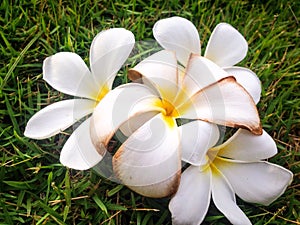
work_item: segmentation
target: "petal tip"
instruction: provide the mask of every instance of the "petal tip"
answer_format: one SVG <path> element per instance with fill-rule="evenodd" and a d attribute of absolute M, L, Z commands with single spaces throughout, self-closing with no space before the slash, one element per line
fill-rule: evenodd
<path fill-rule="evenodd" d="M 121 168 L 120 161 L 122 161 L 122 154 L 123 150 L 120 146 L 120 148 L 116 153 L 113 158 L 113 170 L 115 174 L 116 178 L 117 178 L 125 185 L 129 188 L 137 193 L 146 197 L 154 198 L 158 198 L 171 197 L 177 192 L 180 182 L 181 176 L 181 172 L 180 168 L 177 172 L 167 179 L 156 183 L 150 183 L 146 185 L 134 185 L 136 186 L 131 185 L 126 182 L 126 179 L 130 180 L 127 182 L 131 182 L 132 177 L 128 176 L 127 178 L 124 178 L 124 173 L 125 173 Z"/>
<path fill-rule="evenodd" d="M 238 128 L 247 130 L 253 134 L 259 136 L 263 134 L 263 130 L 260 122 L 258 125 L 246 124 L 239 124 L 233 123 L 229 123 L 226 125 L 231 126 L 235 128 Z"/>
<path fill-rule="evenodd" d="M 24 135 L 26 137 L 32 139 L 45 139 L 42 137 L 40 137 L 31 133 L 29 130 L 30 129 L 25 128 Z"/>
<path fill-rule="evenodd" d="M 214 29 L 208 42 L 206 50 L 204 56 L 210 59 L 222 67 L 232 66 L 243 60 L 247 54 L 248 48 L 248 44 L 246 40 L 241 33 L 237 30 L 231 25 L 226 23 L 219 23 Z"/>
<path fill-rule="evenodd" d="M 60 163 L 65 167 L 76 170 L 81 170 L 81 171 L 90 169 L 91 167 L 87 165 L 83 164 L 79 165 L 78 162 L 69 161 L 68 159 L 61 155 L 59 161 L 60 159 Z"/>
<path fill-rule="evenodd" d="M 252 129 L 251 128 L 251 132 L 255 135 L 262 135 L 263 134 L 263 130 L 261 124 L 258 124 L 260 125 L 256 127 Z"/>
<path fill-rule="evenodd" d="M 133 69 L 130 69 L 128 72 L 128 77 L 131 81 L 135 81 L 138 80 L 142 78 L 142 74 L 139 72 Z"/>

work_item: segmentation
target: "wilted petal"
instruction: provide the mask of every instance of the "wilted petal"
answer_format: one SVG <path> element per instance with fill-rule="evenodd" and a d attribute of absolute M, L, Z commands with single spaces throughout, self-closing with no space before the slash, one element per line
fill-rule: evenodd
<path fill-rule="evenodd" d="M 35 139 L 44 139 L 52 136 L 64 130 L 70 126 L 83 117 L 91 113 L 94 108 L 96 103 L 94 101 L 83 99 L 74 99 L 70 100 L 66 100 L 57 102 L 50 105 L 44 108 L 38 112 L 29 120 L 25 129 L 24 136 Z"/>
<path fill-rule="evenodd" d="M 204 56 L 213 61 L 217 64 L 222 67 L 232 66 L 243 60 L 246 55 L 248 50 L 248 46 L 247 42 L 243 36 L 234 28 L 230 25 L 226 23 L 220 23 L 214 29 L 208 42 Z"/>
<path fill-rule="evenodd" d="M 191 102 L 187 102 L 185 105 L 181 106 L 178 110 L 181 114 L 183 118 L 198 119 L 222 125 L 233 127 L 240 127 L 249 129 L 253 134 L 262 134 L 262 130 L 258 113 L 254 102 L 250 95 L 247 93 L 241 85 L 237 83 L 233 77 L 228 77 L 222 79 L 215 83 L 203 89 L 197 93 L 191 98 Z"/>
<path fill-rule="evenodd" d="M 248 131 L 249 130 L 239 129 L 231 138 L 221 145 L 215 148 L 219 150 L 218 155 L 228 158 L 232 159 L 248 161 L 248 162 L 252 161 L 256 161 L 269 158 L 273 156 L 277 153 L 277 148 L 275 143 L 271 136 L 267 132 L 263 130 L 262 135 L 257 136 Z"/>
<path fill-rule="evenodd" d="M 175 98 L 178 88 L 177 61 L 174 53 L 170 51 L 162 50 L 152 55 L 141 62 L 139 64 L 129 71 L 128 75 L 131 80 L 136 80 L 141 78 L 145 78 L 150 81 L 152 85 L 156 88 L 160 95 L 164 99 L 168 99 L 170 100 Z"/>
<path fill-rule="evenodd" d="M 111 138 L 118 129 L 129 120 L 137 115 L 152 111 L 160 112 L 162 109 L 154 105 L 157 100 L 158 102 L 158 97 L 154 95 L 151 89 L 144 85 L 140 84 L 133 83 L 129 83 L 118 87 L 108 93 L 100 102 L 95 109 L 91 119 L 91 133 L 92 141 L 97 149 L 97 150 L 101 152 L 103 147 L 105 149 Z"/>
<path fill-rule="evenodd" d="M 167 118 L 160 113 L 148 121 L 128 138 L 117 151 L 113 158 L 113 166 L 116 176 L 127 186 L 133 190 L 145 196 L 158 198 L 172 195 L 176 191 L 179 184 L 181 165 L 180 161 L 179 136 L 176 121 L 171 118 Z"/>
<path fill-rule="evenodd" d="M 200 40 L 198 32 L 195 26 L 189 20 L 179 17 L 170 17 L 172 18 L 163 19 L 156 22 L 153 28 L 153 34 L 158 43 L 164 48 L 168 50 L 172 50 L 176 52 L 176 55 L 179 61 L 186 67 L 189 57 L 190 53 L 200 54 L 201 48 L 200 44 Z"/>
<path fill-rule="evenodd" d="M 284 168 L 277 165 L 262 161 L 258 162 L 249 163 L 236 161 L 227 159 L 218 159 L 216 165 L 219 168 L 229 181 L 233 188 L 236 194 L 241 198 L 246 201 L 254 203 L 259 203 L 264 205 L 268 205 L 278 198 L 282 194 L 283 194 L 288 185 L 291 183 L 293 174 L 288 170 Z M 256 147 L 259 148 L 259 145 Z"/>
<path fill-rule="evenodd" d="M 185 224 L 194 225 L 199 225 L 203 220 L 207 212 L 210 203 L 211 193 L 211 173 L 210 169 L 200 171 L 199 167 L 190 166 L 183 172 L 178 190 L 171 200 L 169 204 L 169 208 L 172 215 L 172 221 L 174 225 L 187 225 Z"/>
<path fill-rule="evenodd" d="M 261 94 L 261 83 L 259 79 L 255 73 L 250 70 L 246 68 L 240 67 L 230 67 L 228 68 L 224 68 L 225 71 L 230 75 L 234 76 L 239 84 L 241 84 L 251 96 L 256 104 L 259 102 Z"/>
<path fill-rule="evenodd" d="M 80 170 L 84 170 L 88 169 L 92 167 L 101 161 L 103 153 L 100 155 L 95 148 L 91 141 L 91 138 L 89 134 L 90 126 L 90 119 L 87 119 L 76 129 L 68 139 L 63 148 L 60 155 L 60 162 L 65 166 L 75 169 Z"/>
<path fill-rule="evenodd" d="M 235 194 L 232 188 L 224 176 L 217 168 L 213 167 L 212 170 L 213 170 L 212 183 L 212 196 L 214 203 L 216 206 L 225 216 L 232 224 L 251 225 L 250 221 L 244 213 L 238 206 L 235 199 Z"/>
<path fill-rule="evenodd" d="M 193 165 L 199 165 L 203 164 L 203 161 L 208 149 L 209 149 L 216 144 L 219 138 L 219 131 L 217 125 L 209 123 L 202 121 L 196 120 L 183 125 L 179 127 L 180 134 L 181 136 L 182 158 L 184 161 L 189 163 Z"/>
<path fill-rule="evenodd" d="M 64 93 L 67 94 L 80 97 L 84 97 L 92 99 L 96 99 L 98 90 L 93 78 L 88 68 L 84 62 L 81 57 L 74 53 L 68 52 L 61 52 L 56 54 L 45 59 L 43 63 L 43 79 L 55 89 Z"/>
<path fill-rule="evenodd" d="M 188 96 L 191 96 L 200 90 L 212 84 L 225 77 L 229 76 L 226 72 L 217 65 L 211 61 L 205 58 L 198 55 L 193 54 L 191 56 L 187 66 L 185 74 L 183 80 L 183 87 L 185 91 Z"/>
<path fill-rule="evenodd" d="M 95 37 L 92 43 L 90 51 L 90 62 L 91 70 L 99 87 L 103 87 L 111 90 L 113 81 L 117 73 L 125 62 L 130 54 L 132 50 L 135 43 L 135 39 L 133 33 L 123 28 L 113 28 L 101 32 Z"/>

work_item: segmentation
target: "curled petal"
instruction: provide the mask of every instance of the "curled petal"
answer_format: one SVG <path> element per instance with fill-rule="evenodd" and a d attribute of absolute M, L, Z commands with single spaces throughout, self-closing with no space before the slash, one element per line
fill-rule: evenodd
<path fill-rule="evenodd" d="M 191 99 L 190 102 L 187 102 L 177 110 L 181 113 L 183 118 L 198 119 L 222 125 L 233 127 L 240 127 L 248 129 L 254 134 L 258 135 L 262 134 L 262 130 L 259 117 L 256 106 L 251 97 L 248 93 L 241 85 L 237 83 L 233 77 L 226 77 L 196 93 Z"/>
<path fill-rule="evenodd" d="M 133 133 L 146 122 L 159 113 L 155 111 L 149 111 L 151 112 L 146 112 L 142 114 L 139 114 L 130 118 L 130 119 L 121 125 L 120 130 L 124 136 L 128 137 Z"/>
<path fill-rule="evenodd" d="M 107 88 L 109 91 L 112 87 L 112 83 L 118 71 L 125 62 L 130 54 L 133 48 L 135 41 L 134 35 L 129 31 L 123 28 L 113 28 L 101 32 L 95 37 L 92 43 L 90 51 L 90 64 L 92 73 L 98 86 L 98 87 Z"/>
<path fill-rule="evenodd" d="M 219 131 L 217 125 L 209 123 L 202 121 L 196 120 L 183 125 L 179 127 L 181 137 L 182 157 L 183 161 L 190 163 L 190 164 L 199 166 L 203 164 L 205 160 L 205 156 L 208 150 L 209 149 L 216 144 L 219 138 Z"/>
<path fill-rule="evenodd" d="M 234 28 L 230 25 L 226 23 L 220 23 L 214 29 L 208 42 L 204 56 L 213 61 L 217 64 L 222 67 L 232 66 L 243 60 L 246 55 L 248 50 L 248 46 L 247 42 L 243 36 Z"/>
<path fill-rule="evenodd" d="M 228 158 L 232 159 L 248 161 L 248 162 L 252 161 L 256 161 L 269 158 L 277 154 L 277 149 L 276 144 L 272 138 L 264 129 L 262 135 L 257 136 L 248 131 L 249 130 L 239 129 L 234 135 L 221 145 L 216 147 L 219 150 L 218 155 Z"/>
<path fill-rule="evenodd" d="M 192 225 L 196 225 L 200 224 L 203 220 L 207 212 L 210 203 L 211 193 L 211 173 L 210 169 L 205 170 L 201 172 L 199 167 L 190 166 L 183 172 L 178 190 L 171 200 L 169 204 L 169 208 L 172 215 L 172 221 L 174 225 L 184 225 L 188 224 Z"/>
<path fill-rule="evenodd" d="M 152 55 L 141 62 L 136 66 L 130 70 L 128 75 L 131 80 L 136 80 L 140 78 L 146 79 L 150 81 L 150 82 L 160 94 L 163 99 L 168 99 L 168 101 L 175 98 L 178 88 L 177 61 L 174 53 L 170 51 L 162 50 Z"/>
<path fill-rule="evenodd" d="M 152 91 L 147 86 L 140 84 L 133 83 L 129 83 L 118 87 L 108 93 L 100 102 L 95 109 L 91 119 L 91 133 L 92 141 L 97 149 L 97 150 L 101 152 L 103 148 L 105 149 L 111 138 L 119 128 L 133 117 L 152 111 L 157 112 L 163 110 L 155 105 L 156 100 L 157 102 L 158 97 L 154 95 Z"/>
<path fill-rule="evenodd" d="M 261 94 L 261 83 L 259 79 L 255 73 L 248 69 L 240 67 L 231 67 L 223 69 L 230 75 L 234 76 L 238 83 L 242 85 L 251 96 L 256 104 L 259 102 Z"/>
<path fill-rule="evenodd" d="M 176 55 L 179 61 L 186 67 L 189 57 L 190 53 L 200 54 L 201 48 L 200 44 L 200 40 L 198 32 L 195 26 L 188 20 L 184 18 L 180 17 L 170 17 L 172 18 L 163 19 L 156 22 L 153 28 L 153 34 L 158 43 L 164 48 L 168 50 L 172 50 L 176 52 Z"/>
<path fill-rule="evenodd" d="M 212 84 L 225 77 L 229 76 L 226 72 L 213 62 L 208 59 L 205 58 L 195 54 L 192 54 L 188 63 L 185 74 L 183 80 L 183 86 L 185 93 L 189 96 L 191 96 L 200 90 Z"/>
<path fill-rule="evenodd" d="M 237 195 L 244 200 L 248 202 L 257 203 L 265 205 L 268 205 L 278 198 L 279 196 L 283 194 L 288 185 L 291 183 L 293 175 L 290 171 L 284 168 L 274 164 L 267 162 L 262 161 L 258 162 L 249 163 L 245 162 L 240 162 L 232 160 L 226 159 L 218 159 L 216 165 L 219 168 L 229 181 Z"/>
<path fill-rule="evenodd" d="M 103 153 L 98 153 L 91 141 L 91 138 L 89 134 L 90 124 L 90 119 L 87 119 L 76 129 L 68 139 L 63 148 L 60 155 L 60 162 L 65 166 L 75 169 L 80 170 L 84 170 L 88 169 L 92 167 L 101 161 Z"/>
<path fill-rule="evenodd" d="M 158 198 L 172 195 L 176 191 L 179 184 L 181 165 L 180 161 L 179 136 L 177 126 L 174 119 L 165 117 L 160 113 L 148 121 L 128 138 L 117 151 L 113 158 L 113 166 L 116 176 L 127 186 L 138 193 L 145 196 Z"/>
<path fill-rule="evenodd" d="M 24 136 L 35 139 L 43 139 L 48 138 L 64 130 L 76 122 L 83 117 L 91 113 L 93 110 L 96 103 L 94 101 L 83 99 L 74 99 L 70 100 L 66 100 L 54 103 L 44 108 L 35 114 L 28 122 L 25 129 Z"/>
<path fill-rule="evenodd" d="M 43 63 L 43 79 L 55 89 L 64 93 L 75 96 L 88 98 L 96 100 L 97 96 L 98 89 L 90 72 L 88 68 L 82 59 L 77 54 L 69 52 L 61 52 L 56 54 L 45 59 Z"/>
<path fill-rule="evenodd" d="M 231 186 L 228 182 L 227 180 L 221 172 L 215 167 L 212 168 L 213 173 L 212 180 L 212 196 L 214 203 L 216 206 L 225 216 L 232 224 L 236 224 L 251 225 L 250 221 L 240 208 L 237 206 L 235 198 L 235 194 Z"/>

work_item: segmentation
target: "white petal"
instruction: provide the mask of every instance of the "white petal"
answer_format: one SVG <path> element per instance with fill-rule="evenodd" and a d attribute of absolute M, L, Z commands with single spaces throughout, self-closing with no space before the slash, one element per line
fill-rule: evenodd
<path fill-rule="evenodd" d="M 259 102 L 261 94 L 261 83 L 259 79 L 255 73 L 248 69 L 241 67 L 230 67 L 228 68 L 224 68 L 224 69 L 229 75 L 233 75 L 236 79 L 238 83 L 242 85 L 251 96 L 256 104 Z"/>
<path fill-rule="evenodd" d="M 216 206 L 225 216 L 232 224 L 241 225 L 247 225 L 247 224 L 251 225 L 250 221 L 240 208 L 238 206 L 236 203 L 235 196 L 231 186 L 223 175 L 218 169 L 214 167 L 213 169 L 212 184 L 212 196 L 214 203 Z"/>
<path fill-rule="evenodd" d="M 284 168 L 277 165 L 266 162 L 256 162 L 250 163 L 234 161 L 234 160 L 223 159 L 217 161 L 216 165 L 222 172 L 230 182 L 234 190 L 239 197 L 246 201 L 254 203 L 259 203 L 264 205 L 268 205 L 278 198 L 282 194 L 283 194 L 288 185 L 291 183 L 293 175 L 290 171 Z"/>
<path fill-rule="evenodd" d="M 88 68 L 82 59 L 77 54 L 69 52 L 61 52 L 56 54 L 45 59 L 43 63 L 43 79 L 55 89 L 64 93 L 67 94 L 80 97 L 84 97 L 92 99 L 96 99 L 98 90 L 93 78 Z"/>
<path fill-rule="evenodd" d="M 179 184 L 181 167 L 180 158 L 180 146 L 178 130 L 175 120 L 171 118 L 166 118 L 160 113 L 148 121 L 127 139 L 117 151 L 113 158 L 113 166 L 116 176 L 127 186 L 138 193 L 145 196 L 158 198 L 172 195 L 176 191 Z"/>
<path fill-rule="evenodd" d="M 269 158 L 277 154 L 277 149 L 276 144 L 272 138 L 264 129 L 262 135 L 257 136 L 248 131 L 249 130 L 239 129 L 231 138 L 221 145 L 216 147 L 219 150 L 218 155 L 228 158 L 232 159 L 248 161 L 248 162 L 252 161 L 256 161 Z"/>
<path fill-rule="evenodd" d="M 194 95 L 191 99 L 191 101 L 182 106 L 178 110 L 184 118 L 194 119 L 198 119 L 222 125 L 233 127 L 241 127 L 249 129 L 253 133 L 258 135 L 262 134 L 262 130 L 258 113 L 255 104 L 250 96 L 241 85 L 237 83 L 233 77 L 227 77 L 203 89 Z"/>
<path fill-rule="evenodd" d="M 141 84 L 131 83 L 124 85 L 120 86 L 109 92 L 100 102 L 95 109 L 91 119 L 91 133 L 92 141 L 98 150 L 99 152 L 103 148 L 105 149 L 111 138 L 118 129 L 125 123 L 133 117 L 147 112 L 154 111 L 158 112 L 162 109 L 154 105 L 159 99 L 152 92 L 147 86 Z"/>
<path fill-rule="evenodd" d="M 101 161 L 103 153 L 100 155 L 95 148 L 91 141 L 91 138 L 89 134 L 90 126 L 90 119 L 87 119 L 76 129 L 68 139 L 63 148 L 60 155 L 60 161 L 63 165 L 73 169 L 81 170 L 85 170 L 90 168 L 97 164 L 97 163 Z"/>
<path fill-rule="evenodd" d="M 66 100 L 54 103 L 44 108 L 35 114 L 28 122 L 25 129 L 24 136 L 35 139 L 44 139 L 52 136 L 59 133 L 67 128 L 83 117 L 91 113 L 94 108 L 96 103 L 94 101 L 83 99 L 74 99 L 70 100 Z"/>
<path fill-rule="evenodd" d="M 199 167 L 190 166 L 183 172 L 178 190 L 171 200 L 169 204 L 169 208 L 172 215 L 172 221 L 174 225 L 187 225 L 185 224 L 194 225 L 199 225 L 204 219 L 209 207 L 211 195 L 211 173 L 210 169 L 201 172 Z"/>
<path fill-rule="evenodd" d="M 183 88 L 185 92 L 188 96 L 191 96 L 200 90 L 212 84 L 225 77 L 229 76 L 226 72 L 217 65 L 211 61 L 203 57 L 193 54 L 191 56 L 187 66 L 185 74 L 183 80 Z"/>
<path fill-rule="evenodd" d="M 217 64 L 222 67 L 232 66 L 243 60 L 246 55 L 248 50 L 248 46 L 247 42 L 243 36 L 234 28 L 230 25 L 226 23 L 219 23 L 215 28 L 212 33 L 206 48 L 205 54 L 204 56 L 213 61 Z"/>
<path fill-rule="evenodd" d="M 178 88 L 177 61 L 174 53 L 170 51 L 162 50 L 152 55 L 141 62 L 136 66 L 130 70 L 128 75 L 131 80 L 136 80 L 140 78 L 145 78 L 151 82 L 151 83 L 160 94 L 161 97 L 169 101 L 174 99 L 177 93 Z"/>
<path fill-rule="evenodd" d="M 182 160 L 189 163 L 193 165 L 202 165 L 206 154 L 208 149 L 209 149 L 216 144 L 219 138 L 219 132 L 218 127 L 214 124 L 209 123 L 202 121 L 196 120 L 183 125 L 179 127 L 181 138 L 182 156 Z"/>
<path fill-rule="evenodd" d="M 155 111 L 149 111 L 151 112 L 146 112 L 142 114 L 139 114 L 130 118 L 129 120 L 122 124 L 120 128 L 119 128 L 123 135 L 124 135 L 127 137 L 128 137 L 133 133 L 146 122 L 159 113 Z"/>
<path fill-rule="evenodd" d="M 123 28 L 113 28 L 101 32 L 95 37 L 92 43 L 90 51 L 90 58 L 91 70 L 99 87 L 103 87 L 104 86 L 110 90 L 112 86 L 113 81 L 117 73 L 125 62 L 130 54 L 133 48 L 135 41 L 134 35 L 129 31 Z"/>
<path fill-rule="evenodd" d="M 168 50 L 172 50 L 176 52 L 176 55 L 179 61 L 186 67 L 189 57 L 190 53 L 200 54 L 201 48 L 200 44 L 200 40 L 198 32 L 195 26 L 188 20 L 184 18 L 178 17 L 170 17 L 172 18 L 163 19 L 156 22 L 153 28 L 153 34 L 158 43 L 164 48 Z"/>

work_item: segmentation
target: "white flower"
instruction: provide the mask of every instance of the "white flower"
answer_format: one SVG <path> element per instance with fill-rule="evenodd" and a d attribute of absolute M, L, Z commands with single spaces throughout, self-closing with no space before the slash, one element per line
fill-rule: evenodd
<path fill-rule="evenodd" d="M 197 225 L 202 222 L 207 212 L 210 202 L 211 196 L 215 205 L 226 217 L 232 224 L 239 224 L 244 225 L 251 224 L 250 220 L 246 216 L 236 203 L 235 194 L 245 201 L 258 204 L 268 205 L 280 196 L 291 182 L 293 174 L 287 169 L 263 160 L 273 156 L 277 153 L 276 145 L 272 138 L 264 131 L 262 135 L 258 136 L 253 135 L 248 130 L 239 129 L 233 136 L 224 143 L 218 146 L 209 148 L 206 156 L 205 146 L 198 146 L 198 157 L 194 157 L 192 165 L 185 170 L 182 174 L 180 186 L 177 192 L 170 202 L 169 207 L 172 214 L 172 220 L 174 225 L 186 224 Z M 191 139 L 198 138 L 193 133 L 189 133 Z M 201 121 L 195 121 L 189 126 L 198 126 L 195 124 Z M 191 156 L 190 152 L 185 152 L 185 157 Z M 183 138 L 185 138 L 186 132 L 182 132 Z M 216 143 L 209 143 L 208 145 L 212 146 Z"/>
<path fill-rule="evenodd" d="M 140 78 L 149 85 L 133 83 L 121 86 L 106 95 L 96 108 L 91 119 L 91 134 L 92 140 L 99 152 L 104 151 L 113 135 L 120 129 L 128 137 L 113 157 L 114 172 L 122 182 L 133 190 L 143 195 L 151 197 L 163 197 L 173 194 L 177 189 L 180 180 L 181 160 L 181 140 L 176 119 L 194 119 L 206 121 L 195 127 L 188 129 L 188 133 L 195 133 L 202 136 L 193 142 L 189 142 L 189 136 L 185 136 L 188 147 L 192 148 L 194 144 L 198 145 L 208 140 L 215 141 L 215 135 L 218 124 L 235 127 L 244 127 L 256 134 L 262 134 L 260 122 L 256 107 L 248 92 L 222 69 L 207 59 L 193 53 L 184 73 L 178 73 L 177 60 L 173 52 L 164 50 L 154 54 L 141 62 L 133 69 L 129 71 L 129 77 L 133 80 Z M 189 126 L 189 122 L 180 127 Z M 226 78 L 219 79 L 219 75 Z"/>
<path fill-rule="evenodd" d="M 116 74 L 128 57 L 135 43 L 134 36 L 131 32 L 122 28 L 114 28 L 100 32 L 93 40 L 90 51 L 90 71 L 82 59 L 77 54 L 69 52 L 61 52 L 49 57 L 44 60 L 43 67 L 43 79 L 55 89 L 66 94 L 72 95 L 80 98 L 65 100 L 51 104 L 35 114 L 28 122 L 25 130 L 24 135 L 30 138 L 37 139 L 44 139 L 57 134 L 91 113 L 99 102 L 112 88 L 112 84 Z M 61 152 L 60 159 L 61 163 L 71 168 L 83 170 L 91 167 L 98 163 L 102 158 L 103 151 L 98 153 L 91 142 L 89 133 L 90 119 L 88 118 L 74 131 L 65 144 Z"/>
<path fill-rule="evenodd" d="M 204 56 L 224 69 L 228 74 L 233 75 L 240 84 L 245 87 L 254 99 L 255 103 L 259 102 L 261 90 L 256 88 L 257 85 L 260 85 L 260 81 L 254 72 L 246 68 L 233 66 L 243 60 L 247 53 L 248 47 L 247 43 L 243 36 L 234 28 L 230 25 L 226 23 L 220 23 L 214 29 L 208 42 Z M 161 46 L 166 49 L 175 51 L 178 59 L 181 64 L 186 67 L 191 53 L 197 54 L 201 54 L 201 48 L 199 35 L 197 29 L 189 20 L 177 16 L 160 20 L 154 25 L 153 30 L 154 37 Z"/>

